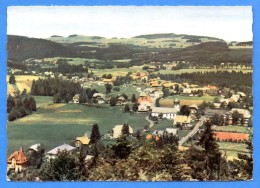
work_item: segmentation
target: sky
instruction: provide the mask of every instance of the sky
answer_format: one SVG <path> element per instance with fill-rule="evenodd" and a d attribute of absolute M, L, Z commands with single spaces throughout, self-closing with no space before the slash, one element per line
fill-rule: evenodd
<path fill-rule="evenodd" d="M 191 7 L 183 6 L 37 6 L 10 6 L 7 11 L 7 34 L 18 35 L 39 38 L 47 38 L 53 35 L 67 36 L 73 34 L 92 36 L 100 36 L 110 38 L 115 37 L 122 38 L 127 38 L 144 34 L 164 33 L 187 34 L 216 37 L 228 41 L 251 41 L 253 36 L 252 29 L 253 20 L 252 19 L 252 7 L 248 6 L 234 6 L 230 7 L 220 6 L 216 7 L 196 6 Z"/>

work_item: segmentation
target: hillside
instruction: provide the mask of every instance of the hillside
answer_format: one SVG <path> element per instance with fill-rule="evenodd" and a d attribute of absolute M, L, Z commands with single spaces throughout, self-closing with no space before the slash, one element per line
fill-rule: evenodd
<path fill-rule="evenodd" d="M 21 61 L 30 58 L 35 58 L 54 57 L 61 56 L 66 57 L 70 57 L 75 55 L 75 51 L 61 44 L 46 40 L 42 39 L 30 38 L 26 37 L 9 35 L 8 38 L 7 48 L 8 52 L 8 59 L 14 61 Z"/>
<path fill-rule="evenodd" d="M 39 59 L 53 57 L 67 57 L 74 58 L 72 57 L 95 59 L 105 62 L 110 61 L 110 65 L 116 60 L 129 59 L 131 60 L 129 64 L 125 63 L 125 68 L 134 65 L 142 65 L 154 61 L 166 62 L 173 61 L 187 61 L 191 63 L 203 65 L 210 64 L 219 64 L 223 62 L 229 63 L 250 64 L 252 63 L 252 48 L 239 48 L 235 49 L 231 48 L 224 42 L 219 39 L 220 41 L 201 42 L 199 43 L 189 41 L 199 40 L 198 37 L 185 35 L 187 42 L 175 42 L 180 40 L 180 38 L 169 38 L 166 40 L 165 38 L 151 39 L 144 44 L 140 42 L 141 38 L 121 39 L 109 39 L 113 42 L 108 42 L 109 40 L 102 37 L 94 36 L 88 36 L 71 35 L 66 38 L 70 40 L 69 44 L 64 42 L 64 37 L 60 36 L 51 36 L 52 39 L 63 41 L 62 43 L 50 41 L 50 40 L 30 38 L 18 36 L 8 36 L 8 59 L 14 62 L 20 62 L 29 58 L 35 58 Z M 177 48 L 178 47 L 172 48 L 171 46 L 165 45 L 164 42 L 158 42 L 159 40 L 166 41 L 165 43 L 180 43 L 184 46 Z M 155 42 L 150 44 L 157 46 L 153 43 L 161 44 L 157 47 L 146 46 L 146 45 L 153 40 Z M 158 37 L 163 37 L 176 36 L 173 34 L 166 35 L 158 34 Z M 151 38 L 156 36 L 154 35 L 146 35 Z M 103 43 L 105 39 L 107 42 Z"/>

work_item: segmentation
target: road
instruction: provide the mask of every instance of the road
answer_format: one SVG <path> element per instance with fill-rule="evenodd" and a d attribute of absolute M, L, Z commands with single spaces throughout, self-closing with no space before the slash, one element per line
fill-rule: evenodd
<path fill-rule="evenodd" d="M 148 115 L 147 117 L 146 115 L 145 119 L 150 123 L 149 128 L 152 128 L 154 125 L 154 121 L 150 120 Z"/>
<path fill-rule="evenodd" d="M 202 126 L 206 118 L 205 117 L 201 117 L 200 121 L 198 122 L 189 134 L 188 134 L 180 140 L 179 140 L 178 144 L 179 142 L 179 146 L 181 146 L 191 137 L 197 133 L 200 127 L 201 126 Z"/>

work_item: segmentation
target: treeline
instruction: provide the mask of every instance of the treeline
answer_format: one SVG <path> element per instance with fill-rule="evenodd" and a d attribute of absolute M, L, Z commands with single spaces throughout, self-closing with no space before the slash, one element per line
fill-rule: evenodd
<path fill-rule="evenodd" d="M 66 61 L 68 60 L 60 59 L 57 62 L 58 66 L 57 68 L 57 72 L 64 73 L 62 74 L 71 73 L 69 74 L 78 73 L 86 73 L 87 71 L 88 70 L 84 68 L 83 65 L 71 65 Z"/>
<path fill-rule="evenodd" d="M 29 115 L 34 111 L 36 111 L 36 103 L 35 99 L 31 96 L 27 96 L 26 94 L 19 94 L 14 97 L 10 95 L 7 98 L 7 107 L 8 119 L 9 121 L 13 121 L 16 119 L 24 117 L 27 115 Z"/>
<path fill-rule="evenodd" d="M 73 97 L 81 91 L 81 86 L 79 83 L 75 83 L 67 80 L 63 80 L 55 78 L 50 78 L 46 79 L 43 79 L 33 80 L 31 90 L 31 95 L 42 96 L 54 96 L 53 101 L 58 103 L 63 102 L 67 102 L 71 101 Z"/>
<path fill-rule="evenodd" d="M 26 71 L 28 70 L 26 65 L 24 63 L 14 62 L 8 60 L 7 63 L 7 67 L 9 68 L 18 69 Z"/>
<path fill-rule="evenodd" d="M 252 87 L 252 73 L 247 73 L 232 71 L 233 72 L 223 71 L 218 71 L 216 72 L 196 72 L 192 73 L 172 74 L 163 74 L 157 73 L 159 74 L 153 74 L 149 75 L 150 78 L 154 78 L 159 77 L 164 80 L 168 80 L 178 82 L 188 82 L 200 85 L 206 85 L 210 84 L 219 86 L 221 87 L 238 88 L 241 86 Z"/>

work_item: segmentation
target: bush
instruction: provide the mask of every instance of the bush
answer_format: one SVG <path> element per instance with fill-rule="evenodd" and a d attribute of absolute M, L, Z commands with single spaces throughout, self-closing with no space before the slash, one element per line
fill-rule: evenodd
<path fill-rule="evenodd" d="M 8 115 L 8 119 L 9 121 L 13 121 L 17 118 L 14 112 L 12 110 Z"/>

